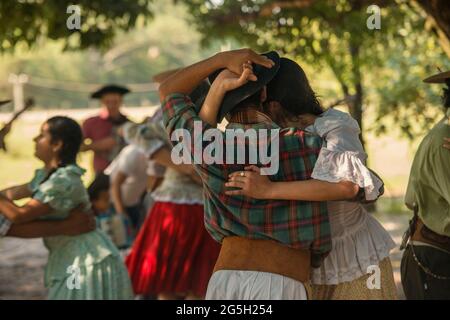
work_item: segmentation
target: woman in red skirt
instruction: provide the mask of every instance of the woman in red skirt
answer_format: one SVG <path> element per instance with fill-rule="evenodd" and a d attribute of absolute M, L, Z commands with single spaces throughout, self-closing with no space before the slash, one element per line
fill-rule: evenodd
<path fill-rule="evenodd" d="M 163 183 L 151 194 L 155 202 L 137 236 L 126 262 L 132 281 L 135 294 L 147 296 L 156 296 L 160 299 L 199 299 L 205 296 L 208 283 L 220 250 L 220 245 L 211 238 L 204 226 L 203 193 L 199 177 L 195 173 L 191 165 L 175 165 L 171 162 L 170 153 L 170 145 L 159 114 L 143 125 L 128 125 L 125 130 L 125 136 L 128 141 L 140 147 L 151 160 L 166 166 Z"/>

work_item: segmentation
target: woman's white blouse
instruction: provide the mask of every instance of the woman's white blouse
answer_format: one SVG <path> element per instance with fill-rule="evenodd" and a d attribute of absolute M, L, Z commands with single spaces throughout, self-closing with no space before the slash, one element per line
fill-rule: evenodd
<path fill-rule="evenodd" d="M 389 257 L 389 253 L 396 245 L 388 233 L 375 218 L 368 214 L 362 205 L 358 202 L 338 201 L 329 201 L 328 206 L 332 240 L 332 249 L 330 253 L 325 259 L 321 267 L 312 270 L 312 283 L 317 284 L 333 285 L 354 280 L 367 274 L 369 265 L 377 265 L 385 258 Z M 377 199 L 382 181 L 368 170 L 365 164 L 367 157 L 359 139 L 360 128 L 355 120 L 348 114 L 334 109 L 330 109 L 317 118 L 314 124 L 305 129 L 320 136 L 325 140 L 314 168 L 312 176 L 314 179 L 331 182 L 351 181 L 364 188 L 367 200 Z"/>
<path fill-rule="evenodd" d="M 367 156 L 359 139 L 360 129 L 358 123 L 349 114 L 333 109 L 329 109 L 316 119 L 314 124 L 306 128 L 306 131 L 316 134 L 323 138 L 324 142 L 312 174 L 314 179 L 332 182 L 346 181 L 350 181 L 358 185 L 365 190 L 365 195 L 367 200 L 374 200 L 378 198 L 380 189 L 383 184 L 381 180 L 370 172 L 366 166 L 366 162 Z"/>
<path fill-rule="evenodd" d="M 189 177 L 171 168 L 166 168 L 162 173 L 164 176 L 162 183 L 152 193 L 152 197 L 155 201 L 162 202 L 168 202 L 180 204 L 203 204 L 203 188 L 195 182 Z M 124 127 L 124 137 L 127 142 L 136 146 L 150 159 L 160 148 L 165 147 L 171 150 L 172 146 L 164 127 L 161 118 L 158 113 L 144 124 L 129 124 Z M 157 174 L 161 175 L 161 171 L 159 167 Z"/>

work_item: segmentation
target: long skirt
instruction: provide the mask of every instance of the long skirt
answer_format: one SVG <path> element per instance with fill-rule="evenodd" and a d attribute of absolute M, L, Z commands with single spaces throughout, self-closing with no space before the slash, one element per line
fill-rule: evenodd
<path fill-rule="evenodd" d="M 156 295 L 162 293 L 183 295 L 192 294 L 199 297 L 205 297 L 207 286 L 220 250 L 220 245 L 209 235 L 204 226 L 204 211 L 202 205 L 177 204 L 168 202 L 155 202 L 137 236 L 126 262 L 135 293 L 145 295 Z"/>
<path fill-rule="evenodd" d="M 337 285 L 312 285 L 313 299 L 316 300 L 397 300 L 397 294 L 396 287 L 393 275 L 392 266 L 389 258 L 386 258 L 379 263 L 380 276 L 379 289 L 376 285 L 376 281 L 372 281 L 372 277 L 376 274 L 368 274 L 352 281 L 341 283 Z"/>

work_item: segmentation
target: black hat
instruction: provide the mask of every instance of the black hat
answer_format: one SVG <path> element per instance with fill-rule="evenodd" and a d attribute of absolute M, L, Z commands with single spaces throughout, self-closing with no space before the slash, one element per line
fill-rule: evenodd
<path fill-rule="evenodd" d="M 4 101 L 0 101 L 0 106 L 1 106 L 10 102 L 12 101 L 10 100 L 2 100 Z"/>
<path fill-rule="evenodd" d="M 91 98 L 96 99 L 100 99 L 104 94 L 109 93 L 117 93 L 121 95 L 124 95 L 130 92 L 130 90 L 128 88 L 121 86 L 113 84 L 109 84 L 109 85 L 104 86 L 98 90 L 91 94 Z"/>
<path fill-rule="evenodd" d="M 249 81 L 244 85 L 231 91 L 227 92 L 222 102 L 218 117 L 219 122 L 235 107 L 241 102 L 254 94 L 264 87 L 274 77 L 278 70 L 280 65 L 280 58 L 277 52 L 273 51 L 262 54 L 272 60 L 275 64 L 270 69 L 257 64 L 253 64 L 253 72 L 257 77 L 257 81 Z M 213 72 L 208 78 L 211 84 L 223 69 Z"/>
<path fill-rule="evenodd" d="M 423 82 L 428 83 L 446 83 L 449 79 L 450 81 L 450 71 L 445 71 L 447 72 L 441 72 L 432 76 L 429 77 L 423 80 Z"/>

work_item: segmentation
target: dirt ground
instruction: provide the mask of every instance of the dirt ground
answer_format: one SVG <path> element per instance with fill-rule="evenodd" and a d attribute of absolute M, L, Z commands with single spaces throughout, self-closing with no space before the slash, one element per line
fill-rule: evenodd
<path fill-rule="evenodd" d="M 4 238 L 0 240 L 0 299 L 45 299 L 46 293 L 43 282 L 43 269 L 46 262 L 47 252 L 40 239 L 29 240 L 14 238 Z M 403 232 L 406 227 L 408 219 L 408 215 L 397 215 L 377 214 L 376 216 L 392 236 L 395 242 L 399 245 Z M 401 252 L 396 248 L 391 253 L 391 258 L 394 270 L 394 275 L 398 290 L 399 296 L 402 300 L 404 297 L 401 287 L 399 269 L 401 256 Z"/>
<path fill-rule="evenodd" d="M 4 238 L 0 240 L 0 299 L 45 299 L 46 295 L 43 279 L 43 269 L 47 259 L 47 251 L 44 246 L 41 239 L 34 239 L 30 240 L 14 238 Z"/>

